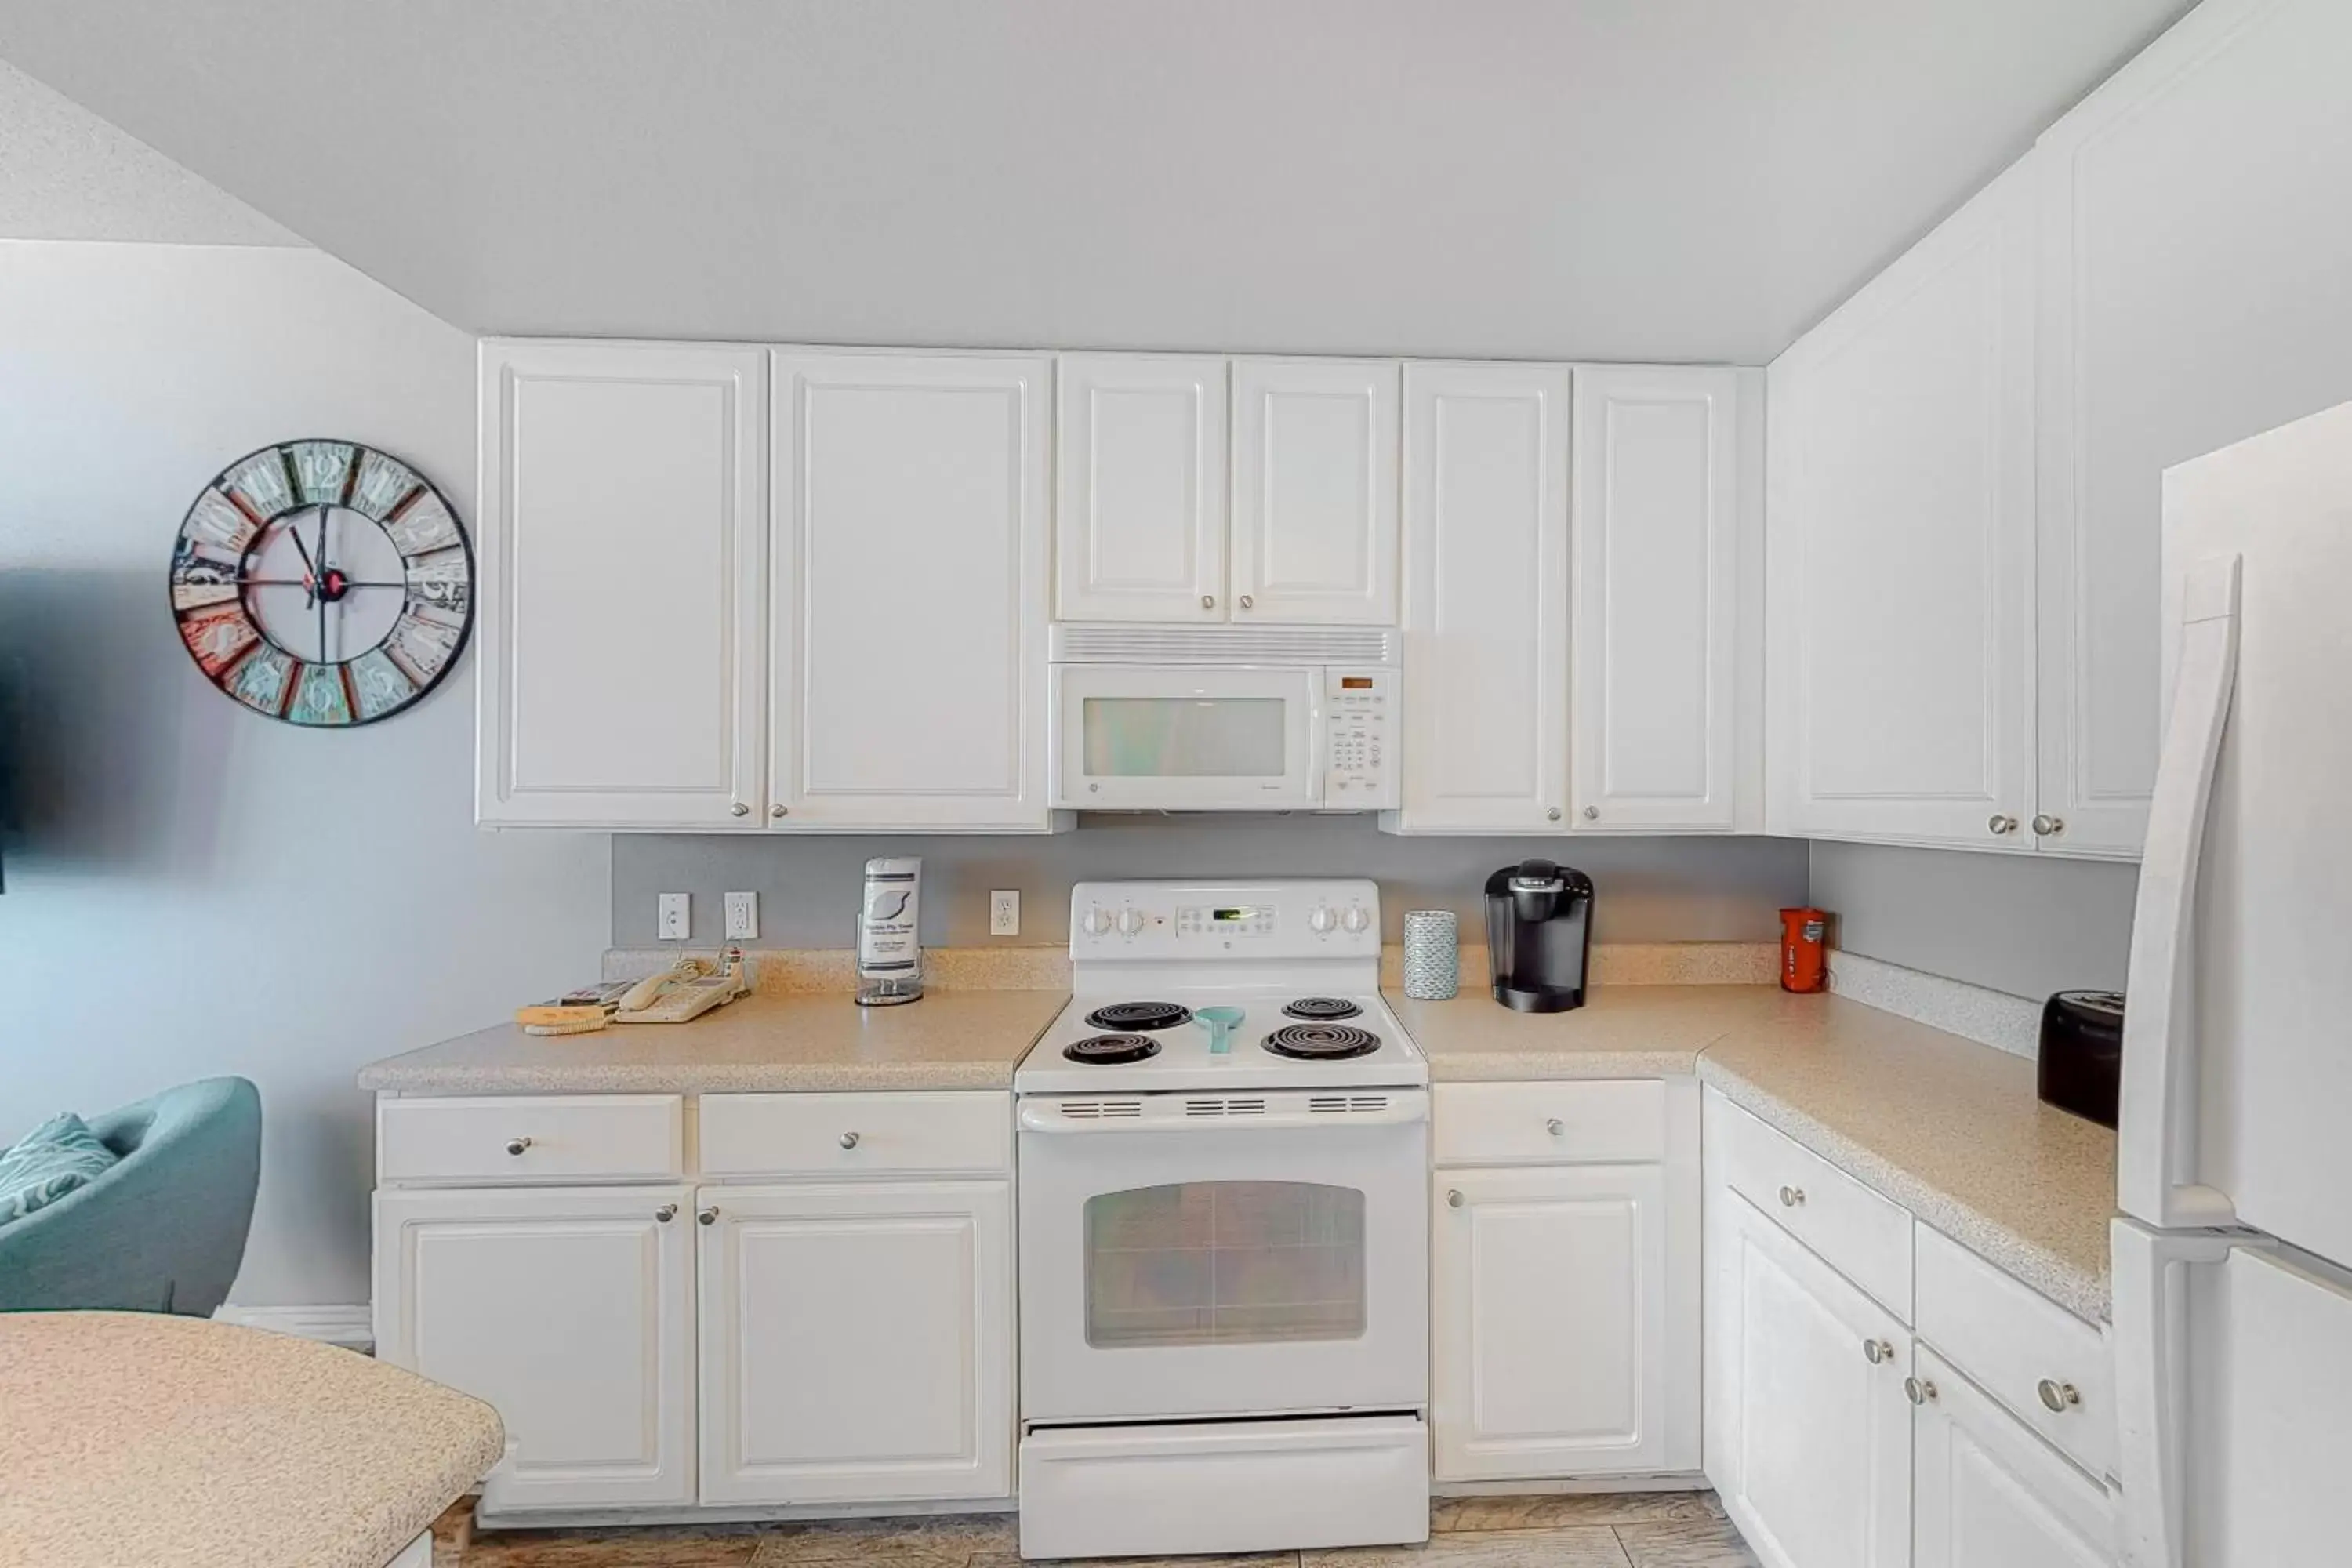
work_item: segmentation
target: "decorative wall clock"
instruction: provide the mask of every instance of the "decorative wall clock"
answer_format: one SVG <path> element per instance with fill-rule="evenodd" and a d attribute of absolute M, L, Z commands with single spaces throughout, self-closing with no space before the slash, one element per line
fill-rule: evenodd
<path fill-rule="evenodd" d="M 407 465 L 380 451 L 349 441 L 313 438 L 266 447 L 235 461 L 198 494 L 180 530 L 171 570 L 171 601 L 184 643 L 206 678 L 234 700 L 268 716 L 306 726 L 347 728 L 399 713 L 432 689 L 454 664 L 471 626 L 474 559 L 463 529 L 443 495 Z"/>

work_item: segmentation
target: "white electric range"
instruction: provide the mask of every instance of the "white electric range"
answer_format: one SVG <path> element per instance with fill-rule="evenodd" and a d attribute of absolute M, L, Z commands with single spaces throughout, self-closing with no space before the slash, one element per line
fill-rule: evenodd
<path fill-rule="evenodd" d="M 1379 997 L 1381 928 L 1377 887 L 1364 880 L 1084 883 L 1072 889 L 1073 1000 L 1017 1067 L 1022 1346 L 1022 1552 L 1030 1557 L 1160 1555 L 1408 1542 L 1427 1537 L 1428 1063 Z M 1210 1021 L 1218 1008 L 1240 1010 L 1221 1050 Z"/>

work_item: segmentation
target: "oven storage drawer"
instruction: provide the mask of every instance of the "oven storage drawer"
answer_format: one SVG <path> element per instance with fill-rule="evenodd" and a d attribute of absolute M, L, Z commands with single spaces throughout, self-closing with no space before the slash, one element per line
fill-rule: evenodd
<path fill-rule="evenodd" d="M 1426 1426 L 1415 1416 L 1363 1417 L 1033 1430 L 1022 1442 L 1020 1468 L 1021 1549 L 1024 1558 L 1087 1558 L 1142 1554 L 1239 1553 L 1418 1542 L 1428 1538 L 1429 1456 Z"/>
<path fill-rule="evenodd" d="M 684 1172 L 681 1098 L 660 1095 L 588 1095 L 404 1099 L 379 1098 L 377 1110 L 378 1178 L 387 1183 L 537 1184 L 673 1179 Z"/>
<path fill-rule="evenodd" d="M 995 1092 L 782 1093 L 707 1095 L 700 1101 L 701 1171 L 709 1177 L 811 1175 L 842 1180 L 899 1174 L 999 1174 L 1011 1171 L 1013 1152 L 1013 1107 L 1010 1096 Z"/>
<path fill-rule="evenodd" d="M 1437 1166 L 1580 1163 L 1650 1163 L 1664 1159 L 1666 1140 L 1666 1098 L 1664 1081 L 1627 1079 L 1515 1083 L 1441 1084 L 1433 1089 L 1433 1144 Z"/>

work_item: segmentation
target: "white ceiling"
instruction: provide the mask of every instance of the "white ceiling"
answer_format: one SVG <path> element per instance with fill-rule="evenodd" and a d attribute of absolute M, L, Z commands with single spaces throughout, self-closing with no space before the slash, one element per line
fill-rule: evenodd
<path fill-rule="evenodd" d="M 0 0 L 0 54 L 306 237 L 459 325 L 477 331 L 936 344 L 1104 346 L 1763 362 L 2029 144 L 2036 132 L 2187 6 L 2184 0 Z"/>

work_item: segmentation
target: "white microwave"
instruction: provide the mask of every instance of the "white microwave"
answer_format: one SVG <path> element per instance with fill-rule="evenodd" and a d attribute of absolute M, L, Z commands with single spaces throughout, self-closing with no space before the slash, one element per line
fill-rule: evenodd
<path fill-rule="evenodd" d="M 1108 811 L 1371 811 L 1399 805 L 1400 636 L 1393 628 L 1294 626 L 1234 627 L 1062 623 L 1050 628 L 1049 733 L 1054 807 Z"/>

